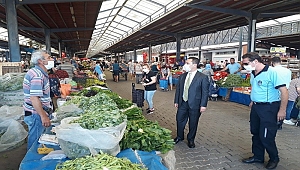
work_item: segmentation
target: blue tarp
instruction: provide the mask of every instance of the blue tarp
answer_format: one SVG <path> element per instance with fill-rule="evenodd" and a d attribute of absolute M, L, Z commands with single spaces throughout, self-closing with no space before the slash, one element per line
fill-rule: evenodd
<path fill-rule="evenodd" d="M 150 152 L 135 150 L 135 151 L 132 149 L 126 149 L 122 151 L 115 157 L 121 158 L 125 158 L 129 159 L 132 163 L 136 163 L 140 164 L 141 163 L 140 160 L 145 165 L 148 170 L 168 170 L 162 163 L 162 158 L 155 153 L 155 151 Z"/>
<path fill-rule="evenodd" d="M 20 166 L 19 170 L 55 170 L 56 164 L 64 162 L 69 159 L 53 160 L 48 160 L 42 161 L 41 158 L 46 155 L 41 155 L 37 153 L 37 149 L 39 146 L 39 144 L 37 140 L 33 145 L 27 152 L 25 156 L 20 165 Z M 47 147 L 52 148 L 55 150 L 60 150 L 60 147 L 58 146 L 46 145 Z"/>

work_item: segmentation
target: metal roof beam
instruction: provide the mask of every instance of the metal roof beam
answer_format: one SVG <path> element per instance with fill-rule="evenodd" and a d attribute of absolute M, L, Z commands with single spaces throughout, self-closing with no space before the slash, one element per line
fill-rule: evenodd
<path fill-rule="evenodd" d="M 136 12 L 144 15 L 149 17 L 150 15 L 147 14 L 139 11 L 135 9 L 127 7 L 128 6 L 123 6 L 126 8 Z"/>
<path fill-rule="evenodd" d="M 16 3 L 19 4 L 37 4 L 52 3 L 61 3 L 76 2 L 102 2 L 105 0 L 25 0 L 19 1 L 21 0 L 16 0 Z"/>
<path fill-rule="evenodd" d="M 300 14 L 300 12 L 277 12 L 275 13 L 260 13 L 258 16 L 258 17 L 263 18 L 268 18 L 279 17 L 283 17 L 291 15 Z"/>
<path fill-rule="evenodd" d="M 205 10 L 217 12 L 224 13 L 228 14 L 241 16 L 246 17 L 251 17 L 252 14 L 249 12 L 242 10 L 226 8 L 215 7 L 213 6 L 200 5 L 186 4 L 187 7 L 191 7 L 192 8 Z"/>
<path fill-rule="evenodd" d="M 120 23 L 122 22 L 117 22 L 113 20 L 112 22 L 119 24 L 128 28 L 129 28 L 133 29 L 134 28 L 127 25 Z"/>
<path fill-rule="evenodd" d="M 176 34 L 169 32 L 158 31 L 144 30 L 138 30 L 145 33 L 153 34 L 162 35 L 172 36 L 175 36 Z"/>
<path fill-rule="evenodd" d="M 62 42 L 66 42 L 79 41 L 90 41 L 92 39 L 67 39 L 65 40 L 61 40 Z M 58 40 L 57 41 L 58 43 Z"/>
<path fill-rule="evenodd" d="M 165 7 L 165 6 L 157 2 L 150 0 L 146 0 L 148 1 L 159 6 L 164 7 Z"/>
<path fill-rule="evenodd" d="M 126 33 L 128 31 L 125 31 L 116 27 L 110 26 L 111 27 L 118 30 Z"/>
<path fill-rule="evenodd" d="M 114 17 L 116 15 L 111 15 L 97 19 L 97 21 L 103 19 L 109 18 L 110 17 Z M 104 23 L 106 23 L 105 21 Z M 100 25 L 99 23 L 98 25 Z M 101 24 L 102 24 L 102 23 L 101 22 Z"/>
<path fill-rule="evenodd" d="M 139 24 L 141 23 L 137 21 L 122 15 L 118 14 L 118 16 L 120 16 L 124 18 L 137 23 Z"/>
<path fill-rule="evenodd" d="M 50 29 L 52 33 L 53 32 L 67 32 L 82 31 L 91 31 L 95 29 L 93 28 L 60 28 L 62 29 L 59 28 L 57 29 Z"/>
<path fill-rule="evenodd" d="M 112 10 L 117 9 L 123 6 L 118 6 L 116 7 L 104 10 L 99 12 L 100 13 Z"/>

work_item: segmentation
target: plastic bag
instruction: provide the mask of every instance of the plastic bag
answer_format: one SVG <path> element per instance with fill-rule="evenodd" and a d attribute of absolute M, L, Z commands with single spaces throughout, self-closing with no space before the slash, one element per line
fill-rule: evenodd
<path fill-rule="evenodd" d="M 142 164 L 145 169 L 145 167 L 149 170 L 168 170 L 162 163 L 162 159 L 154 152 L 156 151 L 150 152 L 142 151 L 130 149 L 126 149 L 122 151 L 116 156 L 119 158 L 125 158 L 129 159 L 132 163 L 135 163 Z"/>
<path fill-rule="evenodd" d="M 9 106 L 5 105 L 0 108 L 0 122 L 2 122 L 6 120 L 12 119 L 16 120 L 20 119 L 21 115 L 22 117 L 24 113 L 22 112 L 24 111 L 23 107 L 19 106 Z"/>
<path fill-rule="evenodd" d="M 63 119 L 69 117 L 74 117 L 78 116 L 83 113 L 83 110 L 78 107 L 78 106 L 74 104 L 69 104 L 71 105 L 61 106 L 60 106 L 56 112 L 56 116 L 55 117 L 52 121 L 53 122 L 59 122 Z"/>
<path fill-rule="evenodd" d="M 66 156 L 62 150 L 54 150 L 56 151 L 51 151 L 50 153 L 40 159 L 44 161 L 45 160 L 59 159 L 63 159 L 67 157 Z"/>
<path fill-rule="evenodd" d="M 27 136 L 27 132 L 24 128 L 18 121 L 11 119 L 5 121 L 0 123 L 0 134 L 4 134 L 0 137 L 0 152 L 15 148 L 16 147 L 22 144 Z"/>
<path fill-rule="evenodd" d="M 67 98 L 65 97 L 70 95 L 71 85 L 69 84 L 61 84 L 61 94 L 62 98 Z"/>
<path fill-rule="evenodd" d="M 169 169 L 167 170 L 175 170 L 175 166 L 176 162 L 175 151 L 173 150 L 168 151 L 167 153 L 163 154 L 159 154 L 157 155 L 161 156 L 163 161 L 162 161 L 164 165 Z"/>
<path fill-rule="evenodd" d="M 74 123 L 70 124 L 71 121 L 80 118 L 78 117 L 70 117 L 62 120 L 60 125 L 56 127 L 55 126 L 55 131 L 60 144 L 62 146 L 60 142 L 61 140 L 79 145 L 79 146 L 88 148 L 91 154 L 93 154 L 97 153 L 99 149 L 106 153 L 110 152 L 111 150 L 115 152 L 110 154 L 117 154 L 116 151 L 118 147 L 119 149 L 119 143 L 120 141 L 123 137 L 126 127 L 126 122 L 124 122 L 119 125 L 114 127 L 100 128 L 96 130 L 90 130 L 82 128 L 78 123 Z M 62 149 L 66 154 L 69 158 L 68 151 L 73 148 L 68 147 L 66 148 L 62 147 Z M 80 147 L 79 149 L 76 150 L 80 150 Z"/>

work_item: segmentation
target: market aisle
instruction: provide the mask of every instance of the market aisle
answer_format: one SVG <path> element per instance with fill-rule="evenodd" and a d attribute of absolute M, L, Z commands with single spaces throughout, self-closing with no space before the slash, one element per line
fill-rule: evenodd
<path fill-rule="evenodd" d="M 221 169 L 239 170 L 252 169 L 263 169 L 263 164 L 255 164 L 249 165 L 241 163 L 242 158 L 251 156 L 251 136 L 249 128 L 249 108 L 246 106 L 230 102 L 216 101 L 218 102 L 210 101 L 208 105 L 208 110 L 201 116 L 198 129 L 197 135 L 195 140 L 196 148 L 192 149 L 188 148 L 186 141 L 178 143 L 174 148 L 176 155 L 176 169 L 179 170 L 214 169 L 212 170 Z M 281 160 L 276 170 L 285 170 L 299 169 L 300 160 L 299 159 L 299 150 L 300 142 L 298 138 L 300 134 L 300 128 L 288 126 L 286 125 L 277 135 L 277 143 Z M 160 125 L 173 131 L 171 136 L 176 137 L 176 123 L 175 118 L 176 110 L 173 105 L 173 102 L 175 90 L 166 92 L 163 92 L 158 89 L 154 96 L 154 106 L 155 110 L 154 114 L 150 115 L 145 114 L 146 118 L 154 121 L 158 121 Z M 106 72 L 108 85 L 111 90 L 117 93 L 122 97 L 131 100 L 131 84 L 133 81 L 125 81 L 123 77 L 118 83 L 112 81 L 111 73 Z M 143 88 L 141 85 L 137 85 L 136 88 Z M 267 154 L 266 156 L 266 162 L 268 159 Z"/>

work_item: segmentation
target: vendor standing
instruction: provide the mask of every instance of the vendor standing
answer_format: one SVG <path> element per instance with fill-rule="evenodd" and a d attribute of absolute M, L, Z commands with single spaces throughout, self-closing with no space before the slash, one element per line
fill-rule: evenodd
<path fill-rule="evenodd" d="M 272 169 L 276 168 L 279 161 L 278 151 L 275 140 L 276 135 L 277 131 L 277 121 L 285 120 L 286 112 L 286 108 L 288 100 L 288 92 L 286 87 L 286 83 L 282 77 L 274 68 L 264 65 L 262 60 L 258 53 L 252 52 L 246 54 L 242 56 L 243 62 L 245 69 L 252 71 L 250 81 L 252 88 L 250 97 L 252 101 L 249 106 L 251 107 L 250 116 L 250 130 L 252 135 L 252 150 L 253 156 L 242 160 L 243 163 L 263 163 L 265 156 L 265 150 L 269 155 L 269 160 L 266 166 L 266 169 Z"/>
<path fill-rule="evenodd" d="M 240 75 L 240 72 L 242 69 L 241 65 L 238 63 L 236 63 L 234 58 L 230 58 L 230 64 L 229 64 L 224 68 L 221 70 L 219 71 L 226 71 L 228 69 L 230 74 L 236 74 Z"/>
<path fill-rule="evenodd" d="M 29 131 L 28 132 L 28 145 L 27 149 L 29 149 L 32 145 L 41 135 L 44 131 L 45 127 L 49 127 L 51 124 L 49 117 L 49 114 L 44 110 L 49 110 L 51 107 L 50 101 L 51 103 L 50 93 L 49 78 L 47 72 L 47 68 L 45 67 L 51 59 L 50 55 L 46 51 L 42 50 L 37 51 L 33 52 L 31 58 L 31 62 L 34 66 L 34 68 L 30 69 L 26 74 L 24 78 L 23 86 L 24 96 L 25 96 L 23 106 L 25 113 L 24 121 L 28 126 Z"/>

